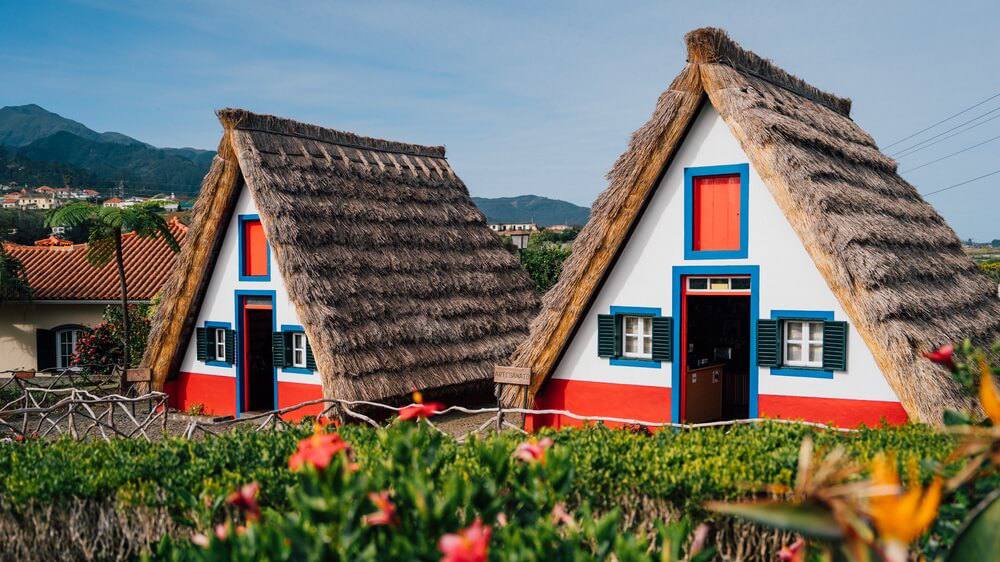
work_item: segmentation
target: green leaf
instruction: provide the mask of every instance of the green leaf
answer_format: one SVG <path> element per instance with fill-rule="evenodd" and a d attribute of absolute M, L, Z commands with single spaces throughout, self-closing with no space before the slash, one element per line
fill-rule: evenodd
<path fill-rule="evenodd" d="M 969 425 L 972 423 L 969 417 L 964 413 L 948 409 L 944 411 L 943 418 L 944 424 L 949 427 L 954 426 Z"/>
<path fill-rule="evenodd" d="M 821 507 L 809 504 L 793 504 L 770 502 L 748 503 L 734 503 L 708 502 L 706 508 L 720 513 L 740 517 L 767 526 L 799 533 L 806 537 L 824 540 L 840 540 L 844 538 L 843 532 L 831 514 Z"/>
<path fill-rule="evenodd" d="M 972 511 L 964 526 L 960 531 L 946 559 L 947 562 L 971 561 L 972 560 L 985 562 L 1000 561 L 1000 489 L 993 492 Z"/>

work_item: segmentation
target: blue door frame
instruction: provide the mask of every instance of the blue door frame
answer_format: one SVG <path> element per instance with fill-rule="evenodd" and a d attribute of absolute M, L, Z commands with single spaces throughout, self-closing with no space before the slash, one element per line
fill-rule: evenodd
<path fill-rule="evenodd" d="M 748 418 L 758 418 L 758 389 L 759 369 L 756 364 L 757 330 L 757 320 L 759 316 L 759 292 L 760 270 L 759 266 L 742 265 L 724 266 L 672 266 L 673 347 L 671 386 L 671 422 L 680 424 L 682 375 L 681 371 L 681 354 L 686 352 L 681 346 L 681 332 L 684 328 L 682 312 L 683 277 L 691 275 L 749 275 L 751 279 L 750 312 L 750 346 L 748 408 Z"/>
<path fill-rule="evenodd" d="M 237 376 L 236 381 L 236 417 L 240 417 L 243 410 L 243 387 L 246 376 L 243 343 L 245 339 L 245 331 L 243 309 L 244 296 L 265 296 L 270 298 L 272 315 L 272 332 L 276 331 L 277 321 L 276 290 L 236 290 L 234 294 L 235 312 L 234 316 L 236 320 L 237 330 L 235 359 Z M 273 393 L 274 399 L 273 409 L 278 409 L 278 397 L 277 370 L 272 366 Z"/>

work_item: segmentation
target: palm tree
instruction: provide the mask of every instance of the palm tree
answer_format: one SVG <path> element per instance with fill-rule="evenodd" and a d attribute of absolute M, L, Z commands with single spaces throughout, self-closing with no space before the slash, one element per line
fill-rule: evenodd
<path fill-rule="evenodd" d="M 26 277 L 23 264 L 18 258 L 7 252 L 5 247 L 0 240 L 0 304 L 6 300 L 30 300 L 32 296 L 32 290 Z"/>
<path fill-rule="evenodd" d="M 123 323 L 123 369 L 121 377 L 121 388 L 124 393 L 126 381 L 126 371 L 131 366 L 129 345 L 130 321 L 128 312 L 127 285 L 124 264 L 122 238 L 124 232 L 133 232 L 144 238 L 162 236 L 172 250 L 177 253 L 180 248 L 163 217 L 159 214 L 160 208 L 156 203 L 143 203 L 123 208 L 102 206 L 80 201 L 54 209 L 46 217 L 46 226 L 79 226 L 90 223 L 91 227 L 88 239 L 87 261 L 94 267 L 105 267 L 113 258 L 116 262 L 120 286 Z"/>

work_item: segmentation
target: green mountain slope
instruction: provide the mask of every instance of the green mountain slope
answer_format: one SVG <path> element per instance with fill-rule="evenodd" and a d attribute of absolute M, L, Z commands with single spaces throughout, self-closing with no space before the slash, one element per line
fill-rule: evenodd
<path fill-rule="evenodd" d="M 0 108 L 0 146 L 13 147 L 20 147 L 59 132 L 68 132 L 89 140 L 125 145 L 144 144 L 133 138 L 116 132 L 99 133 L 74 120 L 68 119 L 34 104 L 19 106 L 9 106 Z"/>
<path fill-rule="evenodd" d="M 103 182 L 93 173 L 59 162 L 37 161 L 29 160 L 0 147 L 0 183 L 14 182 L 25 185 L 34 186 L 47 185 L 60 188 L 68 178 L 70 185 L 95 189 L 100 189 L 112 186 L 109 182 Z"/>
<path fill-rule="evenodd" d="M 473 201 L 482 212 L 486 215 L 489 222 L 533 222 L 541 226 L 547 226 L 555 224 L 567 224 L 582 225 L 586 223 L 589 217 L 589 208 L 576 205 L 565 201 L 552 199 L 534 195 L 521 195 L 523 196 L 495 198 L 472 197 Z"/>

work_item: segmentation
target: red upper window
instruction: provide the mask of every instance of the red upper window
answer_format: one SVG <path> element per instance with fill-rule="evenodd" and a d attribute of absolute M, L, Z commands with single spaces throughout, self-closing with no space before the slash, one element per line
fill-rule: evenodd
<path fill-rule="evenodd" d="M 741 250 L 741 179 L 739 174 L 726 174 L 728 175 L 702 176 L 693 178 L 693 201 L 692 250 L 697 251 L 718 251 Z"/>
<path fill-rule="evenodd" d="M 268 276 L 268 254 L 267 241 L 260 220 L 245 220 L 243 224 L 244 250 L 242 275 L 247 276 Z"/>

